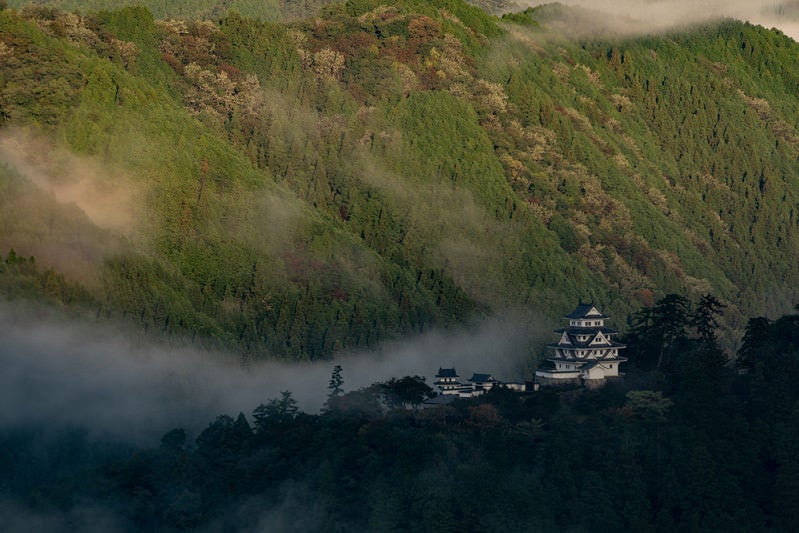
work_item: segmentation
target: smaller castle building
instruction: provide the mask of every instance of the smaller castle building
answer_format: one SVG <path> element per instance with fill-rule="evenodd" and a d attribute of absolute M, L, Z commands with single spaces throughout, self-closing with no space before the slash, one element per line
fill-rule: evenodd
<path fill-rule="evenodd" d="M 474 373 L 472 377 L 468 380 L 475 391 L 479 391 L 486 392 L 490 390 L 498 383 L 496 379 L 490 374 L 480 373 Z"/>
<path fill-rule="evenodd" d="M 436 379 L 434 384 L 442 395 L 457 395 L 460 389 L 461 389 L 465 386 L 459 382 L 459 376 L 454 368 L 439 368 L 438 372 L 435 376 Z"/>
<path fill-rule="evenodd" d="M 484 373 L 474 373 L 467 383 L 463 383 L 459 381 L 459 376 L 454 368 L 440 368 L 435 376 L 434 386 L 438 389 L 439 395 L 448 397 L 452 399 L 457 398 L 470 398 L 482 395 L 497 386 L 505 387 L 518 392 L 525 392 L 527 389 L 527 383 L 508 383 L 499 381 L 490 374 Z"/>
<path fill-rule="evenodd" d="M 536 371 L 536 378 L 540 381 L 554 384 L 575 381 L 582 381 L 589 385 L 601 384 L 606 378 L 619 376 L 619 365 L 628 359 L 620 357 L 620 352 L 626 346 L 612 339 L 619 331 L 605 326 L 605 320 L 610 318 L 603 314 L 591 303 L 580 303 L 575 310 L 564 318 L 568 320 L 568 326 L 554 331 L 560 335 L 560 340 L 556 343 L 547 346 L 554 351 L 553 356 L 548 358 L 552 365 L 548 368 L 541 368 Z"/>

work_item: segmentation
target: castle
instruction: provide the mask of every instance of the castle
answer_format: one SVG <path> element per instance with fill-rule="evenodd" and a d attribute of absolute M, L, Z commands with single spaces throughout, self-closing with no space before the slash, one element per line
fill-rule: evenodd
<path fill-rule="evenodd" d="M 440 396 L 429 404 L 447 403 L 456 398 L 468 398 L 481 395 L 496 386 L 502 386 L 520 392 L 537 390 L 539 385 L 560 385 L 583 384 L 588 387 L 600 386 L 609 378 L 619 377 L 619 365 L 628 359 L 619 356 L 620 351 L 626 346 L 612 339 L 619 332 L 604 325 L 609 316 L 603 314 L 591 303 L 580 303 L 573 312 L 564 317 L 568 321 L 568 326 L 554 331 L 560 335 L 560 339 L 557 343 L 549 344 L 548 348 L 554 350 L 554 355 L 548 358 L 549 366 L 540 368 L 535 372 L 535 384 L 499 382 L 489 374 L 475 374 L 465 384 L 460 381 L 455 368 L 439 368 L 434 384 Z"/>
<path fill-rule="evenodd" d="M 569 321 L 568 326 L 554 331 L 561 335 L 559 342 L 547 346 L 554 350 L 554 355 L 548 359 L 553 366 L 549 368 L 541 368 L 536 371 L 536 381 L 542 384 L 560 384 L 581 381 L 590 387 L 601 384 L 608 378 L 619 377 L 619 365 L 628 359 L 619 356 L 620 351 L 626 346 L 613 340 L 618 331 L 605 326 L 604 322 L 608 317 L 597 310 L 593 303 L 580 303 L 574 311 L 564 317 Z"/>

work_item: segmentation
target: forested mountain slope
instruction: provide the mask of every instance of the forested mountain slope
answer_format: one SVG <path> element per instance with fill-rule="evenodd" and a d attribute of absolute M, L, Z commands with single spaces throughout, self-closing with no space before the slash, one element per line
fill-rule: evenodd
<path fill-rule="evenodd" d="M 581 12 L 552 5 L 498 18 L 458 0 L 356 1 L 322 7 L 317 16 L 281 23 L 252 20 L 228 11 L 209 21 L 159 20 L 141 6 L 79 15 L 41 7 L 0 10 L 0 156 L 0 250 L 8 255 L 1 278 L 5 297 L 35 297 L 102 316 L 123 317 L 152 331 L 182 334 L 258 356 L 319 359 L 345 347 L 370 346 L 386 338 L 456 324 L 512 306 L 557 316 L 580 299 L 601 301 L 608 312 L 619 317 L 665 293 L 714 294 L 727 303 L 731 328 L 739 316 L 778 312 L 792 307 L 799 271 L 796 210 L 799 178 L 796 87 L 799 80 L 798 44 L 778 32 L 729 20 L 666 35 L 631 38 L 569 38 L 558 31 L 581 17 Z"/>

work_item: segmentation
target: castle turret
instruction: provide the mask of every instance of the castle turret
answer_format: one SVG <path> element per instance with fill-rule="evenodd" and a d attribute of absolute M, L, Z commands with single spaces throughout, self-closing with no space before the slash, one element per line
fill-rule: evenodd
<path fill-rule="evenodd" d="M 438 372 L 435 376 L 436 380 L 434 384 L 439 390 L 441 394 L 458 394 L 458 390 L 463 386 L 458 380 L 459 377 L 454 368 L 439 368 Z"/>
<path fill-rule="evenodd" d="M 598 383 L 609 377 L 619 376 L 619 365 L 628 359 L 619 356 L 620 351 L 626 346 L 613 340 L 618 331 L 605 326 L 605 320 L 609 317 L 599 312 L 593 304 L 580 303 L 575 310 L 564 318 L 568 320 L 568 326 L 555 331 L 560 335 L 559 341 L 548 346 L 555 353 L 548 359 L 553 367 L 538 369 L 535 377 L 554 382 L 579 379 L 594 383 Z"/>

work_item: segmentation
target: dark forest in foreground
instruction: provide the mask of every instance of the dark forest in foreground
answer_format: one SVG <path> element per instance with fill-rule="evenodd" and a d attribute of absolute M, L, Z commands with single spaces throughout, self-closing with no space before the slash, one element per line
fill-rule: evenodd
<path fill-rule="evenodd" d="M 43 431 L 3 431 L 0 465 L 6 474 L 1 492 L 8 499 L 0 509 L 21 530 L 41 522 L 65 530 L 86 528 L 99 522 L 114 530 L 288 531 L 795 531 L 799 525 L 796 503 L 799 498 L 799 390 L 794 386 L 799 376 L 799 314 L 776 319 L 751 318 L 736 364 L 724 364 L 713 327 L 721 311 L 711 297 L 694 306 L 672 294 L 637 314 L 637 332 L 628 338 L 630 360 L 625 378 L 594 391 L 545 389 L 521 395 L 498 387 L 481 397 L 425 410 L 412 409 L 428 387 L 418 378 L 397 379 L 346 393 L 346 369 L 331 376 L 327 402 L 319 415 L 300 412 L 289 391 L 245 414 L 221 415 L 195 437 L 178 428 L 165 433 L 158 447 L 138 448 L 100 444 L 79 431 L 65 431 L 47 447 L 37 442 Z"/>

